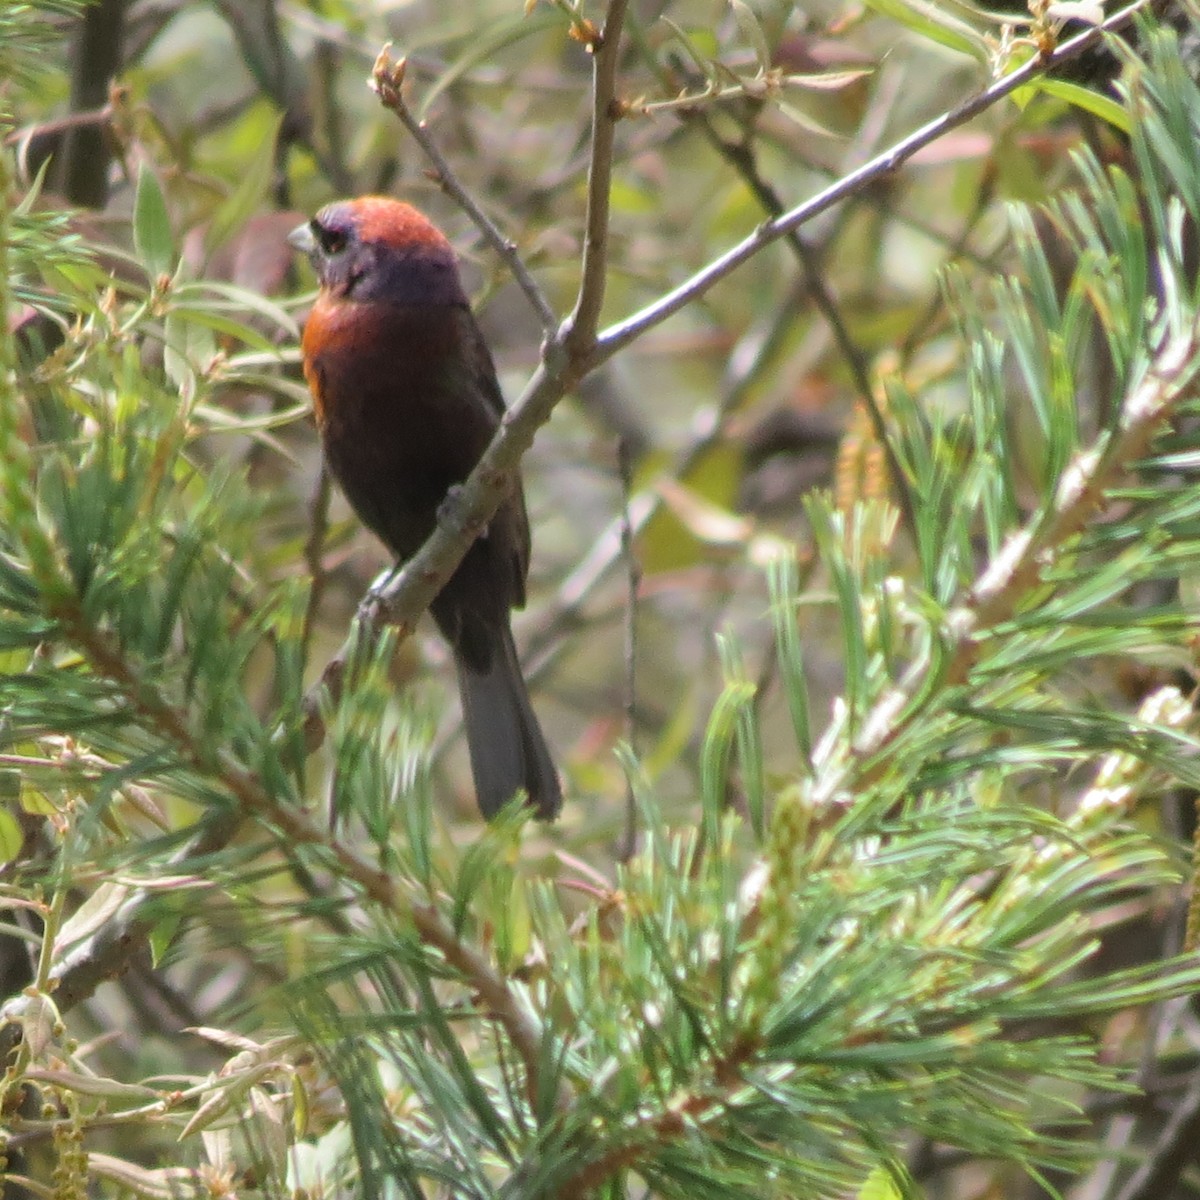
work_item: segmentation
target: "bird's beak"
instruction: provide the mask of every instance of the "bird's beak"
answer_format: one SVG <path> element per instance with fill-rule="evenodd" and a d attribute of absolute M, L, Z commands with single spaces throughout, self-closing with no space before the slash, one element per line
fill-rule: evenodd
<path fill-rule="evenodd" d="M 318 249 L 318 244 L 309 223 L 305 222 L 299 225 L 288 234 L 286 240 L 295 249 L 303 253 L 311 258 Z"/>

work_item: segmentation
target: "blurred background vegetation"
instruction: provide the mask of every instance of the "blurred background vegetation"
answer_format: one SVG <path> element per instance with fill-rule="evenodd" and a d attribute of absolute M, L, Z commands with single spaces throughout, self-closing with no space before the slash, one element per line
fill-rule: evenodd
<path fill-rule="evenodd" d="M 426 626 L 400 645 L 354 640 L 352 696 L 313 696 L 386 556 L 323 476 L 296 347 L 313 280 L 283 238 L 330 198 L 386 191 L 427 211 L 456 244 L 509 397 L 536 367 L 544 331 L 526 297 L 367 80 L 384 43 L 407 60 L 405 94 L 460 182 L 512 243 L 558 315 L 575 303 L 587 199 L 593 37 L 606 12 L 590 3 L 98 0 L 94 5 L 0 3 L 6 282 L 3 777 L 0 986 L 14 1048 L 2 1095 L 11 1195 L 332 1195 L 1048 1196 L 1165 1200 L 1200 1192 L 1200 1041 L 1178 884 L 1193 826 L 1191 515 L 1161 507 L 1194 469 L 1195 416 L 1185 412 L 1145 494 L 1123 477 L 1089 523 L 1102 533 L 1055 586 L 1095 586 L 1060 621 L 1120 596 L 1121 617 L 1095 616 L 1093 640 L 1034 647 L 1014 624 L 1047 601 L 1036 580 L 1002 626 L 1021 691 L 988 693 L 997 733 L 917 731 L 895 771 L 864 770 L 856 816 L 831 745 L 888 750 L 866 719 L 919 655 L 909 646 L 875 671 L 876 643 L 942 618 L 1030 514 L 1055 514 L 1069 467 L 1109 433 L 1156 345 L 1144 327 L 1174 268 L 1152 244 L 1121 257 L 1114 230 L 1151 227 L 1125 192 L 1102 249 L 1130 290 L 1071 283 L 1080 256 L 1063 217 L 1012 215 L 1081 185 L 1080 151 L 1136 175 L 1118 49 L 1098 49 L 936 138 L 900 169 L 883 171 L 609 359 L 558 406 L 523 462 L 535 543 L 528 607 L 515 626 L 538 710 L 568 785 L 560 823 L 480 831 L 443 646 Z M 620 43 L 604 326 L 633 315 L 744 237 L 1117 6 L 925 4 L 923 0 L 661 0 L 630 5 Z M 796 1123 L 710 1134 L 687 1064 L 708 1058 L 715 1090 L 763 1044 L 777 1061 L 799 1062 L 792 1004 L 836 937 L 841 904 L 879 938 L 877 966 L 846 941 L 845 987 L 868 997 L 838 1044 L 910 1045 L 929 1073 L 919 1088 L 901 1057 L 860 1068 L 829 1063 L 852 1134 L 819 1083 L 778 1101 Z M 922 1018 L 949 981 L 917 978 L 930 946 L 956 943 L 955 899 L 926 876 L 950 865 L 978 884 L 981 962 L 1012 965 L 1012 1009 Z M 1087 308 L 1086 331 L 969 388 L 1011 270 Z M 722 1054 L 701 1016 L 716 990 L 707 937 L 747 949 L 746 1007 Z M 1138 840 L 1077 822 L 1109 773 Z M 1045 899 L 1026 927 L 1000 930 L 998 896 L 1020 877 Z M 1068 418 L 1014 395 L 1044 369 L 1079 406 Z M 591 1034 L 644 1073 L 618 1087 L 587 1054 Z M 1096 573 L 1160 529 L 1161 562 Z M 1082 855 L 1067 883 L 1028 853 L 1061 843 Z M 629 992 L 584 962 L 592 941 L 625 962 Z M 947 925 L 900 927 L 906 883 Z M 975 513 L 986 450 L 1005 500 Z M 967 1064 L 946 1049 L 955 1035 L 1004 1049 Z M 867 873 L 864 848 L 895 837 L 905 852 Z M 636 899 L 668 918 L 625 942 Z M 948 576 L 933 543 L 943 530 L 963 554 Z M 663 1006 L 689 1031 L 652 1045 Z M 774 953 L 788 996 L 762 999 Z M 981 412 L 1007 426 L 1001 450 L 985 442 Z M 580 1015 L 613 986 L 613 1015 Z M 525 1042 L 524 1005 L 545 1024 Z M 579 994 L 551 994 L 559 967 Z M 1176 228 L 1180 280 L 1192 252 Z"/>

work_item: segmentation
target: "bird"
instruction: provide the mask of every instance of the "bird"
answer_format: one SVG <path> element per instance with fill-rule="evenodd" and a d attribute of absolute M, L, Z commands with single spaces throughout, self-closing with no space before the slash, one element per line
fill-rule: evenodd
<path fill-rule="evenodd" d="M 471 309 L 451 242 L 411 204 L 386 196 L 365 196 L 330 203 L 287 235 L 291 245 L 310 259 L 320 286 L 301 338 L 303 372 L 311 393 L 326 466 L 360 519 L 401 563 L 414 555 L 437 526 L 439 511 L 481 458 L 504 416 L 505 404 L 489 348 Z M 492 819 L 521 789 L 538 819 L 553 820 L 562 807 L 559 777 L 522 674 L 511 630 L 511 611 L 524 606 L 532 538 L 520 478 L 429 608 L 454 658 L 477 802 L 485 818 Z"/>

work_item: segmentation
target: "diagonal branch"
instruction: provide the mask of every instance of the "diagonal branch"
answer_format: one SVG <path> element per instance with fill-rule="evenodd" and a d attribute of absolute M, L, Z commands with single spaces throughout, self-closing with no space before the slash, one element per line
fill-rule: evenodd
<path fill-rule="evenodd" d="M 410 889 L 291 800 L 265 786 L 254 772 L 227 753 L 215 754 L 194 737 L 188 716 L 151 683 L 144 682 L 110 639 L 92 627 L 83 611 L 61 611 L 59 616 L 72 639 L 98 674 L 114 683 L 146 723 L 171 744 L 187 766 L 219 783 L 235 804 L 209 821 L 180 857 L 210 852 L 226 842 L 243 818 L 254 818 L 288 845 L 317 847 L 337 868 L 338 875 L 367 899 L 410 923 L 422 943 L 437 951 L 477 994 L 509 1036 L 524 1065 L 530 1095 L 537 1095 L 546 1060 L 545 1029 L 522 991 L 480 948 L 463 937 L 432 902 Z M 52 976 L 60 1009 L 78 1003 L 106 978 L 120 971 L 150 932 L 146 892 L 134 890 L 111 925 L 55 966 Z M 560 1089 L 559 1105 L 570 1103 L 565 1082 Z"/>
<path fill-rule="evenodd" d="M 1148 6 L 1150 0 L 1136 0 L 1103 22 L 1068 40 L 1047 55 L 1037 57 L 953 109 L 931 121 L 808 200 L 763 225 L 683 283 L 637 313 L 610 327 L 599 336 L 597 361 L 604 361 L 649 330 L 705 294 L 709 289 L 759 253 L 766 246 L 797 229 L 820 214 L 892 172 L 926 146 L 975 117 L 1037 77 L 1084 52 L 1105 34 L 1131 22 L 1137 13 Z"/>

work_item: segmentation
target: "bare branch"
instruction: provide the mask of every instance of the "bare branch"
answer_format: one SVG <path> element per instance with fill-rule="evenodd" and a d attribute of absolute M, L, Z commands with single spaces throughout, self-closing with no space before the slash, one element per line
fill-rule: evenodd
<path fill-rule="evenodd" d="M 625 737 L 631 752 L 637 753 L 637 619 L 641 569 L 635 548 L 630 513 L 630 500 L 632 493 L 633 464 L 628 446 L 621 440 L 617 448 L 618 466 L 621 488 L 621 548 L 627 569 L 627 585 L 625 627 Z M 625 827 L 619 853 L 622 860 L 629 861 L 637 850 L 637 807 L 632 781 L 627 779 Z"/>
<path fill-rule="evenodd" d="M 557 316 L 520 256 L 515 243 L 503 234 L 459 179 L 423 123 L 414 116 L 404 99 L 402 86 L 407 62 L 403 57 L 394 64 L 390 57 L 391 43 L 387 43 L 380 51 L 373 68 L 370 83 L 384 107 L 396 115 L 432 163 L 436 182 L 467 214 L 488 243 L 506 264 L 537 315 L 544 332 L 548 334 L 558 325 Z"/>
<path fill-rule="evenodd" d="M 604 28 L 589 47 L 594 58 L 592 132 L 588 179 L 585 239 L 580 285 L 575 307 L 558 339 L 572 359 L 589 359 L 594 347 L 607 278 L 607 255 L 613 147 L 616 123 L 620 116 L 616 101 L 616 71 L 620 50 L 620 40 L 628 0 L 610 0 Z"/>
<path fill-rule="evenodd" d="M 324 567 L 323 557 L 329 522 L 329 509 L 332 493 L 332 485 L 328 470 L 322 466 L 310 506 L 309 530 L 303 548 L 304 559 L 311 582 L 301 643 L 307 659 L 307 649 L 311 644 L 317 611 L 328 580 L 328 573 Z"/>
<path fill-rule="evenodd" d="M 670 316 L 705 294 L 709 289 L 759 253 L 766 246 L 787 235 L 830 208 L 893 171 L 926 146 L 976 116 L 1038 76 L 1075 57 L 1099 40 L 1104 33 L 1124 27 L 1150 0 L 1137 0 L 1102 23 L 1063 43 L 1050 54 L 1032 60 L 951 111 L 940 116 L 837 181 L 823 191 L 764 225 L 684 282 L 642 310 L 610 327 L 599 335 L 596 361 L 603 361 Z"/>
<path fill-rule="evenodd" d="M 1174 1098 L 1163 1121 L 1159 1135 L 1143 1162 L 1116 1194 L 1116 1200 L 1150 1200 L 1170 1194 L 1182 1174 L 1194 1160 L 1194 1151 L 1200 1131 L 1200 1079 L 1195 1079 L 1183 1097 Z"/>

